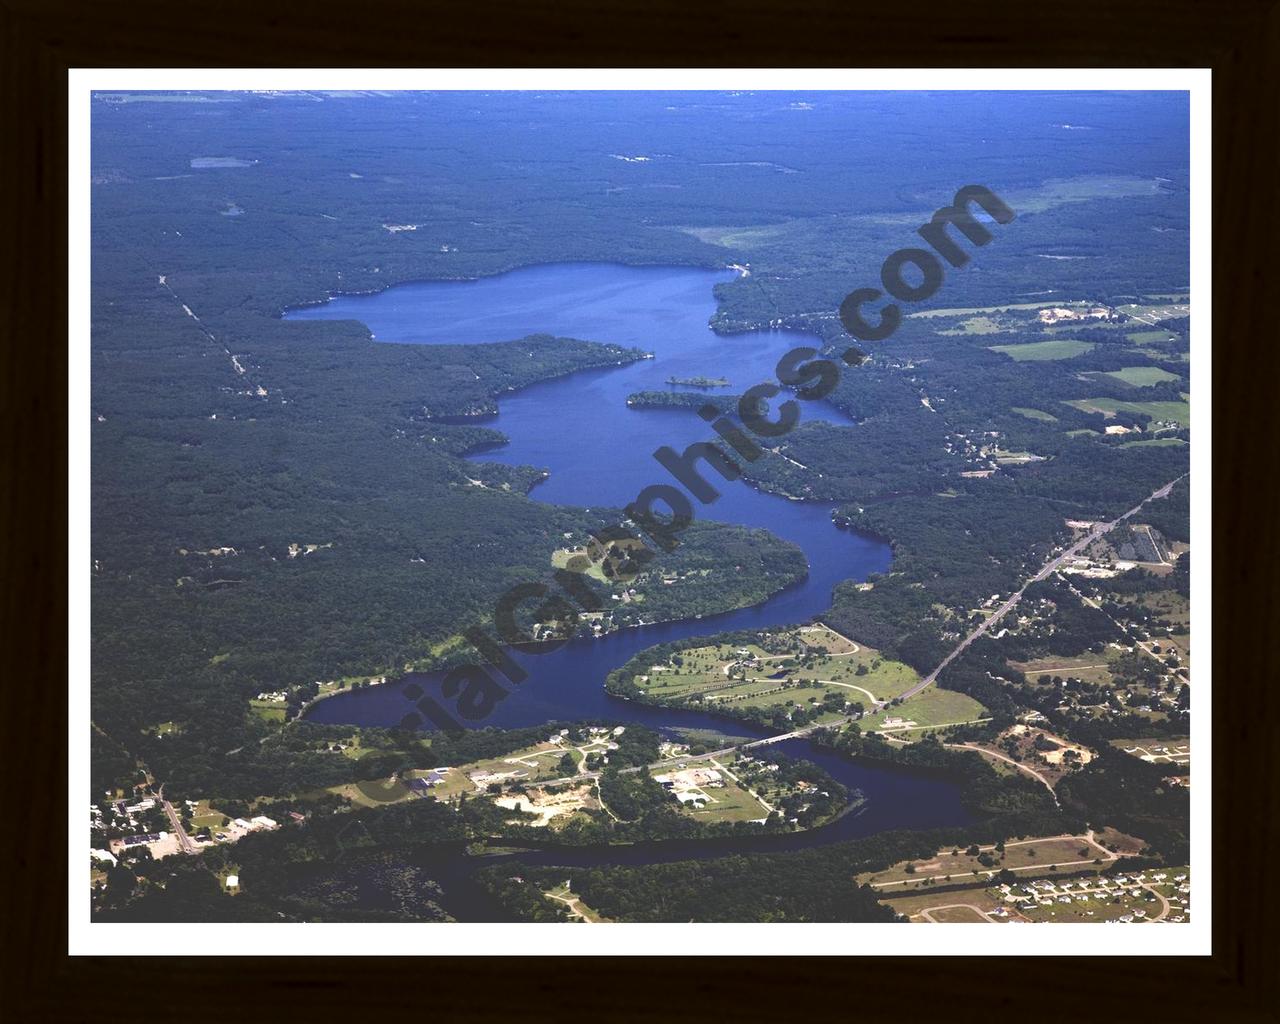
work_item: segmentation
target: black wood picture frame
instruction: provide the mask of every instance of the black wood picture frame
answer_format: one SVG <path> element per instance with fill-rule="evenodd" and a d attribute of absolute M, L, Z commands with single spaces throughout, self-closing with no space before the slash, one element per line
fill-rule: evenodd
<path fill-rule="evenodd" d="M 0 1012 L 13 1021 L 86 1020 L 114 1016 L 398 1015 L 480 1021 L 586 1013 L 610 1019 L 696 1020 L 720 1014 L 748 1022 L 802 1017 L 991 1020 L 1007 1014 L 1045 1019 L 1276 1020 L 1280 1013 L 1275 951 L 1276 881 L 1266 862 L 1276 843 L 1276 702 L 1270 644 L 1276 622 L 1276 458 L 1273 373 L 1276 213 L 1280 4 L 1255 0 L 1197 2 L 950 5 L 933 0 L 900 6 L 824 4 L 497 0 L 471 5 L 412 2 L 268 4 L 235 0 L 200 6 L 143 2 L 115 5 L 33 0 L 0 1 L 0 101 L 4 106 L 4 369 L 1 375 L 8 484 L 4 498 L 6 824 L 0 888 L 7 939 Z M 67 69 L 78 67 L 246 67 L 497 67 L 1209 67 L 1213 68 L 1214 586 L 1214 953 L 1203 958 L 879 959 L 871 957 L 765 958 L 628 959 L 577 961 L 430 958 L 70 958 L 66 948 L 67 571 L 67 307 Z"/>

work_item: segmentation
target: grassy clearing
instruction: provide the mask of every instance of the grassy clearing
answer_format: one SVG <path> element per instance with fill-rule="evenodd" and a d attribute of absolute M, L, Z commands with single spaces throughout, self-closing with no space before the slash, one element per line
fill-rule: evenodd
<path fill-rule="evenodd" d="M 958 892 L 938 894 L 930 893 L 893 898 L 881 901 L 896 912 L 910 919 L 915 923 L 929 923 L 928 919 L 922 916 L 922 911 L 930 910 L 930 917 L 937 923 L 977 923 L 978 915 L 970 909 L 965 916 L 953 910 L 956 905 L 965 905 L 977 908 L 979 912 L 992 912 L 1005 903 L 992 889 L 975 888 Z M 943 911 L 935 909 L 949 905 L 953 908 Z"/>
<path fill-rule="evenodd" d="M 1039 409 L 1026 407 L 1012 407 L 1011 411 L 1030 419 L 1047 422 L 1057 422 L 1057 417 L 1045 411 Z"/>
<path fill-rule="evenodd" d="M 1041 675 L 1080 678 L 1083 682 L 1110 685 L 1112 681 L 1110 670 L 1110 663 L 1116 656 L 1116 651 L 1109 649 L 1103 654 L 1088 653 L 1082 656 L 1069 658 L 1057 657 L 1048 657 L 1025 662 L 1009 662 L 1016 668 L 1023 672 L 1032 683 L 1037 682 Z"/>
<path fill-rule="evenodd" d="M 1007 332 L 1014 329 L 1010 326 L 1005 326 L 989 316 L 978 316 L 961 321 L 953 328 L 937 332 L 946 336 L 979 336 Z"/>
<path fill-rule="evenodd" d="M 251 712 L 264 721 L 283 723 L 286 718 L 286 705 L 275 702 L 262 701 L 252 698 L 249 702 Z"/>
<path fill-rule="evenodd" d="M 1188 442 L 1178 438 L 1157 438 L 1138 441 L 1128 442 L 1121 445 L 1122 448 L 1143 447 L 1167 447 L 1184 445 Z"/>
<path fill-rule="evenodd" d="M 583 902 L 579 896 L 571 890 L 567 882 L 548 890 L 544 890 L 544 896 L 565 907 L 573 919 L 590 923 L 606 923 L 610 920 L 603 917 Z"/>
<path fill-rule="evenodd" d="M 899 705 L 866 716 L 858 722 L 864 731 L 885 731 L 893 733 L 906 731 L 899 727 L 885 727 L 886 719 L 899 719 L 920 727 L 938 726 L 973 721 L 986 715 L 986 708 L 971 697 L 954 691 L 942 689 L 935 685 Z"/>
<path fill-rule="evenodd" d="M 1189 402 L 1154 401 L 1150 402 L 1132 402 L 1106 398 L 1071 400 L 1064 403 L 1086 412 L 1099 412 L 1109 417 L 1121 410 L 1149 415 L 1155 420 L 1175 423 L 1184 427 L 1190 425 L 1190 407 Z"/>
<path fill-rule="evenodd" d="M 1179 336 L 1169 331 L 1157 329 L 1130 332 L 1126 334 L 1126 338 L 1135 344 L 1142 345 L 1158 344 L 1177 341 Z"/>
<path fill-rule="evenodd" d="M 1135 387 L 1148 387 L 1162 382 L 1181 379 L 1177 375 L 1153 366 L 1125 367 L 1119 370 L 1106 372 L 1100 375 L 1115 379 Z"/>
<path fill-rule="evenodd" d="M 1069 864 L 1071 871 L 1095 869 L 1101 871 L 1109 862 L 1107 852 L 1083 836 L 1062 838 L 1056 837 L 1007 842 L 1004 852 L 996 850 L 993 845 L 981 845 L 975 853 L 966 852 L 974 847 L 942 849 L 931 857 L 900 862 L 880 871 L 857 875 L 855 882 L 867 884 L 888 895 L 928 888 L 924 881 L 931 879 L 930 885 L 942 885 L 984 880 L 1004 869 L 1031 876 L 1053 864 L 1064 865 L 1060 869 L 1065 873 Z M 1102 860 L 1101 864 L 1093 865 L 1095 859 Z"/>
<path fill-rule="evenodd" d="M 1095 343 L 1071 339 L 1057 339 L 1048 341 L 997 346 L 990 346 L 988 350 L 1006 355 L 1018 362 L 1029 361 L 1048 361 L 1068 359 L 1091 351 L 1096 347 Z"/>

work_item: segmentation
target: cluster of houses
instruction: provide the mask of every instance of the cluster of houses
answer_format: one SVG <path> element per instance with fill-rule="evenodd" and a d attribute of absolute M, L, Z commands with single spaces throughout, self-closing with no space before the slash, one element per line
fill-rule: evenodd
<path fill-rule="evenodd" d="M 1139 899 L 1148 903 L 1157 903 L 1157 897 L 1150 887 L 1154 885 L 1171 885 L 1175 891 L 1168 901 L 1172 910 L 1166 919 L 1174 923 L 1185 922 L 1190 911 L 1190 881 L 1185 873 L 1176 874 L 1170 882 L 1168 871 L 1150 873 L 1146 872 L 1110 877 L 1106 876 L 1070 881 L 1043 880 L 1017 885 L 999 885 L 1002 901 L 1024 911 L 1098 901 L 1112 902 L 1117 898 Z M 1142 907 L 1129 908 L 1115 920 L 1125 923 L 1147 920 L 1148 911 Z"/>
<path fill-rule="evenodd" d="M 91 856 L 97 862 L 115 866 L 122 851 L 146 845 L 153 848 L 153 854 L 163 855 L 170 843 L 170 834 L 156 827 L 161 820 L 157 814 L 157 800 L 148 797 L 129 803 L 122 799 L 99 806 L 90 804 L 90 825 L 92 841 Z"/>
<path fill-rule="evenodd" d="M 275 830 L 281 826 L 273 819 L 263 815 L 259 815 L 248 819 L 242 818 L 233 819 L 230 823 L 214 833 L 211 841 L 224 842 L 234 842 L 253 832 Z"/>

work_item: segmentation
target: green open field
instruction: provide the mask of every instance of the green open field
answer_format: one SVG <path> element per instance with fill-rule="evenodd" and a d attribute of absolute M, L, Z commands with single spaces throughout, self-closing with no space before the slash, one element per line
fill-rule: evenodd
<path fill-rule="evenodd" d="M 944 906 L 930 911 L 930 915 L 935 923 L 988 923 L 981 911 L 969 906 L 962 905 Z"/>
<path fill-rule="evenodd" d="M 1128 442 L 1121 445 L 1122 448 L 1143 447 L 1171 447 L 1188 444 L 1187 442 L 1178 438 L 1156 438 L 1144 440 Z"/>
<path fill-rule="evenodd" d="M 925 727 L 971 722 L 985 716 L 987 711 L 979 702 L 964 694 L 954 691 L 942 689 L 935 685 L 930 687 L 896 707 L 892 707 L 864 717 L 858 723 L 864 731 L 884 730 L 884 720 L 889 717 L 900 718 L 919 726 L 921 733 Z M 888 732 L 902 732 L 906 730 L 890 728 Z"/>
<path fill-rule="evenodd" d="M 1148 387 L 1165 381 L 1178 380 L 1179 376 L 1154 366 L 1133 366 L 1114 371 L 1104 372 L 1100 376 L 1106 376 L 1136 387 Z"/>
<path fill-rule="evenodd" d="M 678 655 L 680 663 L 654 667 L 640 683 L 652 699 L 678 701 L 700 694 L 707 705 L 734 704 L 762 707 L 819 700 L 832 689 L 847 699 L 869 705 L 871 699 L 888 699 L 913 686 L 919 676 L 903 663 L 883 658 L 877 651 L 852 643 L 832 632 L 811 632 L 797 634 L 811 649 L 805 656 L 771 654 L 755 643 L 743 646 L 724 644 L 688 649 Z"/>
<path fill-rule="evenodd" d="M 1007 842 L 1003 855 L 988 844 L 981 845 L 977 856 L 966 854 L 966 848 L 941 849 L 934 857 L 900 862 L 885 869 L 856 876 L 855 882 L 870 885 L 888 896 L 929 887 L 922 883 L 932 877 L 931 885 L 955 884 L 986 879 L 990 875 L 1006 869 L 1032 877 L 1048 870 L 1048 865 L 1057 864 L 1063 873 L 1095 869 L 1101 871 L 1110 861 L 1108 852 L 1082 836 L 1077 837 L 1033 839 Z M 991 866 L 984 865 L 979 858 L 986 854 L 994 861 Z M 1101 859 L 1103 864 L 1093 865 L 1094 859 Z"/>
<path fill-rule="evenodd" d="M 1178 336 L 1170 331 L 1159 329 L 1153 329 L 1130 332 L 1126 334 L 1126 338 L 1133 343 L 1140 345 L 1158 344 L 1177 340 Z"/>
<path fill-rule="evenodd" d="M 991 351 L 1007 355 L 1017 361 L 1044 361 L 1068 359 L 1090 351 L 1096 347 L 1094 343 L 1071 339 L 1056 339 L 1051 341 L 995 346 L 990 347 Z"/>
<path fill-rule="evenodd" d="M 1010 664 L 1024 673 L 1029 681 L 1035 683 L 1040 675 L 1059 676 L 1065 678 L 1074 677 L 1090 683 L 1107 684 L 1111 683 L 1110 663 L 1116 655 L 1115 650 L 1109 649 L 1103 653 L 1088 653 L 1075 657 L 1052 656 L 1024 662 L 1011 661 Z"/>
<path fill-rule="evenodd" d="M 582 573 L 601 582 L 609 582 L 604 572 L 602 561 L 592 561 L 585 549 L 558 549 L 552 552 L 551 562 L 554 568 L 566 568 L 572 571 Z"/>
<path fill-rule="evenodd" d="M 208 800 L 198 800 L 196 807 L 191 816 L 191 830 L 193 834 L 204 828 L 210 829 L 211 833 L 222 826 L 229 819 L 223 814 L 213 809 Z"/>
<path fill-rule="evenodd" d="M 954 328 L 940 331 L 937 333 L 948 336 L 987 335 L 1009 331 L 1014 328 L 1004 326 L 989 316 L 976 316 L 959 322 Z"/>
<path fill-rule="evenodd" d="M 1047 422 L 1057 422 L 1057 417 L 1045 411 L 1036 408 L 1020 407 L 1012 407 L 1010 411 L 1031 419 Z"/>
<path fill-rule="evenodd" d="M 1154 401 L 1150 402 L 1131 402 L 1108 398 L 1090 399 L 1071 400 L 1064 403 L 1086 412 L 1100 412 L 1109 417 L 1119 410 L 1148 414 L 1155 420 L 1174 422 L 1182 426 L 1190 426 L 1190 409 L 1189 402 Z"/>

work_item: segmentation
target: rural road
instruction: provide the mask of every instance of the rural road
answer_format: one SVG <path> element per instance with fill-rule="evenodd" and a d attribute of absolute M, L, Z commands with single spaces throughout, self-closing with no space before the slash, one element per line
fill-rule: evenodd
<path fill-rule="evenodd" d="M 1064 550 L 1045 564 L 1038 573 L 1007 599 L 984 621 L 959 642 L 933 671 L 914 686 L 899 696 L 904 700 L 917 694 L 935 682 L 940 673 L 974 641 L 985 633 L 1019 603 L 1027 587 L 1032 583 L 1043 580 L 1056 571 L 1067 561 L 1077 555 L 1095 541 L 1135 514 L 1148 502 L 1155 499 L 1167 497 L 1179 477 L 1158 489 L 1129 510 L 1110 522 L 1097 525 L 1083 538 Z"/>
<path fill-rule="evenodd" d="M 1008 763 L 1034 778 L 1048 789 L 1056 805 L 1060 806 L 1058 799 L 1051 783 L 1042 775 L 1030 767 L 1002 754 L 967 743 L 959 744 L 947 743 L 943 745 L 950 749 L 967 750 Z"/>
<path fill-rule="evenodd" d="M 195 854 L 197 851 L 194 844 L 186 833 L 176 812 L 171 803 L 163 797 L 163 786 L 161 786 L 158 794 L 162 806 L 169 819 L 172 829 L 178 838 L 183 852 L 187 854 Z"/>

